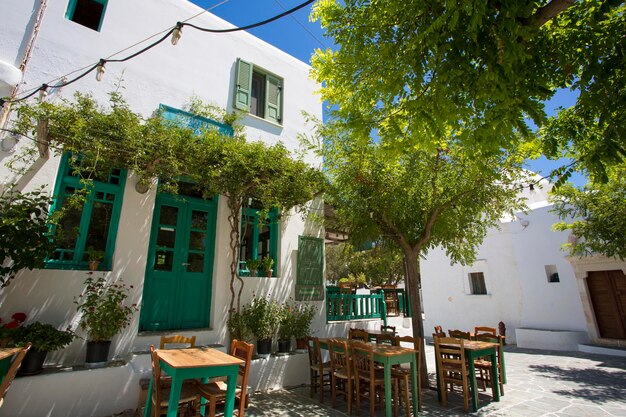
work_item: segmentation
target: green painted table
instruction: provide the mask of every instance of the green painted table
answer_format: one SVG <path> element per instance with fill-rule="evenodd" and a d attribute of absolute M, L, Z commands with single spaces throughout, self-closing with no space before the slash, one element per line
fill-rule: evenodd
<path fill-rule="evenodd" d="M 392 366 L 404 363 L 410 363 L 412 392 L 414 416 L 418 416 L 417 375 L 416 350 L 398 346 L 378 345 L 370 342 L 373 347 L 374 357 L 374 361 L 384 364 L 385 394 L 386 417 L 390 417 L 393 415 L 392 408 L 392 397 L 391 370 Z M 328 338 L 324 339 L 319 338 L 319 342 L 321 347 L 328 349 Z M 337 340 L 349 340 L 345 338 L 331 338 Z"/>
<path fill-rule="evenodd" d="M 162 370 L 172 377 L 167 417 L 176 417 L 182 384 L 185 379 L 202 379 L 205 384 L 209 378 L 214 377 L 227 376 L 227 388 L 224 415 L 229 417 L 233 415 L 237 378 L 239 366 L 245 361 L 215 349 L 202 347 L 198 348 L 157 350 Z M 153 382 L 151 378 L 148 390 L 148 395 L 144 412 L 144 417 L 149 417 L 151 413 L 151 395 Z"/>
<path fill-rule="evenodd" d="M 489 357 L 491 362 L 492 388 L 492 392 L 493 400 L 497 402 L 500 400 L 498 372 L 496 351 L 500 345 L 496 343 L 464 340 L 464 348 L 466 359 L 468 363 L 468 370 L 470 378 L 470 387 L 472 398 L 472 408 L 475 413 L 478 408 L 478 402 L 477 385 L 475 371 L 475 360 L 482 357 Z M 439 371 L 437 368 L 437 380 L 438 398 L 441 402 L 441 390 L 439 378 Z"/>
<path fill-rule="evenodd" d="M 2 383 L 9 369 L 11 364 L 11 360 L 14 354 L 15 354 L 21 350 L 21 348 L 0 348 L 0 384 Z"/>

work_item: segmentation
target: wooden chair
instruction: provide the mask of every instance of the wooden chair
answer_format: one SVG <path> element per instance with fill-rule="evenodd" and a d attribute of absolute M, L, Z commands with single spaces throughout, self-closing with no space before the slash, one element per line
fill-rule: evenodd
<path fill-rule="evenodd" d="M 357 414 L 360 414 L 360 401 L 362 397 L 369 399 L 370 407 L 370 416 L 374 416 L 375 410 L 375 401 L 377 392 L 381 394 L 378 398 L 383 398 L 383 394 L 385 386 L 384 375 L 384 371 L 375 365 L 373 349 L 372 345 L 354 339 L 350 344 L 351 350 L 356 392 L 356 402 Z M 398 388 L 397 379 L 392 379 L 394 386 L 394 415 L 398 416 L 398 405 L 397 398 Z M 361 388 L 365 388 L 362 392 Z"/>
<path fill-rule="evenodd" d="M 382 333 L 384 334 L 380 334 L 376 335 L 376 344 L 379 344 L 394 345 L 396 336 L 392 333 Z"/>
<path fill-rule="evenodd" d="M 451 390 L 455 384 L 462 386 L 465 413 L 469 410 L 470 395 L 469 388 L 470 384 L 469 379 L 469 374 L 464 351 L 464 339 L 441 337 L 435 337 L 435 352 L 439 375 L 439 390 L 441 394 L 441 399 L 444 406 L 447 405 L 447 386 L 450 385 Z"/>
<path fill-rule="evenodd" d="M 330 356 L 331 368 L 331 392 L 332 406 L 336 408 L 336 400 L 337 394 L 343 395 L 346 399 L 348 403 L 348 414 L 351 414 L 353 397 L 354 383 L 354 379 L 348 344 L 345 340 L 330 339 L 328 343 Z"/>
<path fill-rule="evenodd" d="M 489 333 L 477 333 L 474 340 L 494 343 L 498 343 L 499 346 L 496 352 L 499 380 L 500 394 L 504 395 L 504 390 L 503 386 L 504 382 L 502 377 L 503 373 L 503 338 Z M 486 358 L 482 358 L 475 361 L 475 367 L 478 373 L 480 371 L 480 379 L 490 384 L 492 380 L 491 375 L 491 361 Z M 484 384 L 482 388 L 486 388 Z"/>
<path fill-rule="evenodd" d="M 16 354 L 12 361 L 6 374 L 4 379 L 0 385 L 0 408 L 4 402 L 4 398 L 9 390 L 10 386 L 16 375 L 17 371 L 21 364 L 26 354 L 31 347 L 31 343 L 29 342 Z"/>
<path fill-rule="evenodd" d="M 355 300 L 351 299 L 344 300 L 342 296 L 340 303 L 340 312 L 341 316 L 351 316 L 354 310 L 355 306 Z M 351 283 L 339 283 L 339 290 L 340 296 L 347 295 L 352 295 L 356 294 L 356 286 Z"/>
<path fill-rule="evenodd" d="M 352 340 L 357 340 L 365 342 L 369 341 L 369 334 L 365 331 L 361 329 L 350 329 L 349 332 L 349 339 Z"/>
<path fill-rule="evenodd" d="M 239 406 L 238 411 L 238 416 L 243 417 L 247 401 L 247 386 L 250 366 L 255 345 L 234 339 L 231 344 L 230 355 L 244 360 L 244 363 L 240 365 L 236 391 L 235 396 L 236 401 Z M 225 402 L 227 389 L 227 385 L 226 381 L 218 381 L 205 384 L 199 384 L 196 391 L 209 402 L 209 417 L 216 417 L 216 404 Z"/>
<path fill-rule="evenodd" d="M 396 333 L 396 326 L 386 325 L 381 325 L 380 327 L 380 331 L 383 332 L 388 332 L 394 335 L 395 337 Z"/>
<path fill-rule="evenodd" d="M 416 355 L 417 369 L 417 377 L 418 385 L 417 390 L 419 411 L 422 411 L 422 393 L 421 370 L 421 365 L 422 343 L 420 337 L 416 338 L 409 336 L 395 336 L 395 346 L 403 346 L 411 348 L 417 351 Z M 403 382 L 399 386 L 399 398 L 405 402 L 406 414 L 408 417 L 410 414 L 410 404 L 409 397 L 410 387 L 409 383 L 411 374 L 410 373 L 410 366 L 408 365 L 392 369 L 392 376 L 397 378 Z"/>
<path fill-rule="evenodd" d="M 446 335 L 442 328 L 443 327 L 439 325 L 435 325 L 437 326 L 434 326 L 435 333 L 433 334 L 433 338 L 436 334 L 436 336 L 441 337 L 446 337 Z"/>
<path fill-rule="evenodd" d="M 474 333 L 475 337 L 477 334 L 486 334 L 484 333 L 490 334 L 494 336 L 497 336 L 497 329 L 495 328 L 478 326 L 474 328 Z"/>
<path fill-rule="evenodd" d="M 159 349 L 167 349 L 166 345 L 171 345 L 169 344 L 177 345 L 176 347 L 180 348 L 180 345 L 184 345 L 188 344 L 187 348 L 188 347 L 195 347 L 196 340 L 196 336 L 187 337 L 182 335 L 174 335 L 169 337 L 161 336 L 160 341 L 160 345 Z"/>
<path fill-rule="evenodd" d="M 466 332 L 459 330 L 448 330 L 449 337 L 452 338 L 471 340 L 471 337 L 470 332 Z"/>
<path fill-rule="evenodd" d="M 320 402 L 324 402 L 324 386 L 330 386 L 331 382 L 331 366 L 330 361 L 326 362 L 322 361 L 319 339 L 316 337 L 307 337 L 307 347 L 309 358 L 310 382 L 311 387 L 310 392 L 311 399 L 318 388 L 320 392 Z"/>
<path fill-rule="evenodd" d="M 169 405 L 170 387 L 166 387 L 162 382 L 162 373 L 157 352 L 153 344 L 150 348 L 152 367 L 152 387 L 151 396 L 152 410 L 151 417 L 158 417 L 167 414 L 167 410 Z M 200 399 L 193 385 L 183 384 L 181 390 L 178 408 L 178 414 L 193 416 L 197 414 L 197 408 Z"/>

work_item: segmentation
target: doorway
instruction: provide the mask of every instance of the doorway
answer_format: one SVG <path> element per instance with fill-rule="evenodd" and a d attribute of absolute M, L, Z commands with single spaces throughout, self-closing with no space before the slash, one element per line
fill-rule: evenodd
<path fill-rule="evenodd" d="M 612 270 L 608 271 L 588 271 L 587 284 L 600 337 L 614 339 L 626 339 L 626 276 L 621 270 Z"/>

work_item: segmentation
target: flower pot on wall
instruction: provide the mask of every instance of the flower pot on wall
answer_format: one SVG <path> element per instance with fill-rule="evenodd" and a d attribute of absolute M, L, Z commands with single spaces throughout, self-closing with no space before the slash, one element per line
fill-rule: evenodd
<path fill-rule="evenodd" d="M 291 340 L 278 340 L 278 353 L 281 354 L 287 354 L 290 352 L 291 348 Z"/>
<path fill-rule="evenodd" d="M 95 366 L 104 365 L 108 361 L 108 357 L 111 341 L 88 341 L 87 344 L 86 362 L 87 366 Z"/>
<path fill-rule="evenodd" d="M 23 359 L 20 367 L 17 373 L 20 375 L 32 375 L 39 374 L 43 369 L 43 365 L 48 352 L 49 351 L 40 351 L 32 347 L 27 353 Z"/>
<path fill-rule="evenodd" d="M 260 339 L 262 340 L 257 340 L 257 354 L 262 357 L 266 357 L 270 355 L 271 354 L 271 350 L 272 340 L 270 339 Z"/>
<path fill-rule="evenodd" d="M 302 353 L 306 353 L 307 351 L 307 339 L 305 338 L 300 338 L 296 339 L 296 351 Z"/>

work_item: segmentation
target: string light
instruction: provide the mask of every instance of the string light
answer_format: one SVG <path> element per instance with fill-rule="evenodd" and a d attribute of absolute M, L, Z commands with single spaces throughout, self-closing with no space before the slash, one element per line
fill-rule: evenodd
<path fill-rule="evenodd" d="M 39 98 L 41 102 L 45 101 L 48 95 L 48 86 L 47 84 L 43 84 L 40 89 L 39 92 Z"/>
<path fill-rule="evenodd" d="M 106 71 L 105 66 L 106 61 L 104 59 L 100 59 L 99 63 L 96 68 L 96 80 L 100 82 L 102 79 Z"/>
<path fill-rule="evenodd" d="M 177 21 L 176 26 L 172 32 L 172 36 L 171 41 L 172 45 L 177 45 L 182 35 L 182 22 L 178 22 Z"/>

